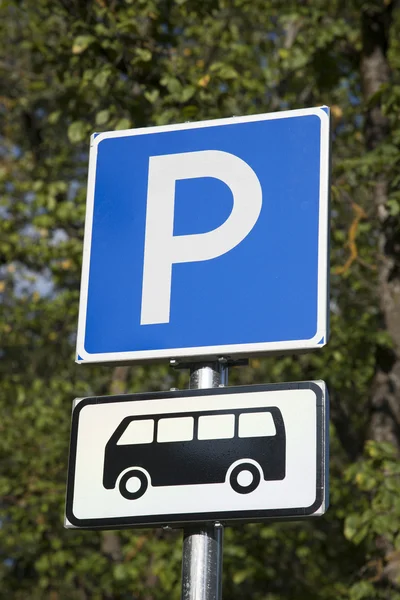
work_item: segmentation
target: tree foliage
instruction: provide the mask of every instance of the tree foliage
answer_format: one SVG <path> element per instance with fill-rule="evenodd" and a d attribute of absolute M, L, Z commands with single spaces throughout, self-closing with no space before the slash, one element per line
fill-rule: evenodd
<path fill-rule="evenodd" d="M 84 222 L 88 140 L 92 132 L 246 114 L 325 104 L 331 106 L 333 132 L 331 294 L 331 342 L 319 353 L 252 360 L 251 365 L 232 374 L 231 383 L 326 379 L 332 400 L 331 507 L 325 517 L 314 521 L 256 524 L 227 529 L 225 540 L 224 595 L 235 600 L 313 599 L 326 600 L 400 600 L 400 488 L 398 458 L 400 442 L 400 296 L 399 292 L 400 142 L 400 10 L 394 0 L 306 0 L 282 2 L 269 0 L 5 0 L 0 5 L 0 295 L 1 299 L 0 396 L 0 557 L 0 598 L 65 600 L 134 598 L 138 600 L 179 598 L 181 545 L 179 532 L 160 531 L 86 532 L 62 529 L 71 403 L 75 396 L 186 386 L 185 377 L 166 366 L 94 367 L 74 365 L 74 355 Z"/>

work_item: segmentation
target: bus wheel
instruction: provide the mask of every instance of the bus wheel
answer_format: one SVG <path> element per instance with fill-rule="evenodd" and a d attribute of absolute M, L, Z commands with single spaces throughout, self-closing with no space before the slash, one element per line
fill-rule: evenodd
<path fill-rule="evenodd" d="M 241 494 L 248 494 L 255 490 L 258 486 L 261 480 L 260 472 L 256 465 L 252 463 L 241 463 L 234 468 L 231 473 L 229 478 L 230 484 L 234 491 Z"/>
<path fill-rule="evenodd" d="M 119 490 L 122 496 L 128 500 L 132 500 L 137 499 L 143 496 L 146 491 L 148 487 L 148 479 L 145 473 L 138 469 L 131 469 L 124 474 L 121 479 L 119 485 Z M 130 491 L 130 486 L 127 485 L 130 479 L 136 480 L 136 485 L 139 481 L 139 487 L 134 491 Z"/>

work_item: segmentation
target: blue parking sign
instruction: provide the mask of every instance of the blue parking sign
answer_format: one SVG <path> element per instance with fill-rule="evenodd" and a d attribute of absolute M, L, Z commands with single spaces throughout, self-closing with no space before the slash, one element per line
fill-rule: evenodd
<path fill-rule="evenodd" d="M 91 137 L 87 205 L 77 345 L 77 362 L 122 362 L 175 358 L 184 359 L 245 356 L 260 353 L 293 351 L 324 346 L 328 333 L 328 218 L 330 145 L 329 109 L 322 107 L 267 114 L 97 134 Z"/>

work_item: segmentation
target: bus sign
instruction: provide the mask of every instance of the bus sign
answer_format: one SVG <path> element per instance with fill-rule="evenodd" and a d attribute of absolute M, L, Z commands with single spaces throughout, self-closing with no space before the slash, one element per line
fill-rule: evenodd
<path fill-rule="evenodd" d="M 217 520 L 228 522 L 322 515 L 327 508 L 328 402 L 325 383 L 313 382 L 151 393 L 76 400 L 73 412 L 66 510 L 66 527 L 102 528 L 185 524 L 191 522 Z"/>

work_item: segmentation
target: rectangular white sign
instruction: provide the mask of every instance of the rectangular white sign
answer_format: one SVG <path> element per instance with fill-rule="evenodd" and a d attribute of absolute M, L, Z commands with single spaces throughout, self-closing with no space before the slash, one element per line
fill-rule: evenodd
<path fill-rule="evenodd" d="M 270 518 L 292 518 L 324 514 L 328 503 L 327 481 L 328 441 L 328 399 L 324 381 L 232 387 L 214 389 L 162 392 L 76 400 L 73 412 L 66 510 L 66 527 L 100 528 L 180 525 L 191 522 L 212 521 L 257 521 Z"/>

